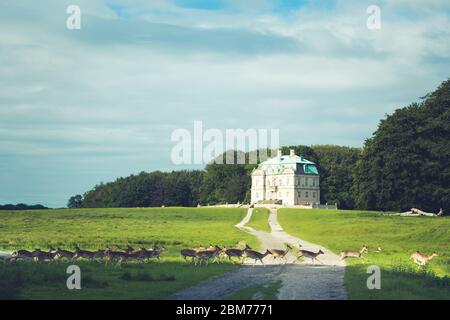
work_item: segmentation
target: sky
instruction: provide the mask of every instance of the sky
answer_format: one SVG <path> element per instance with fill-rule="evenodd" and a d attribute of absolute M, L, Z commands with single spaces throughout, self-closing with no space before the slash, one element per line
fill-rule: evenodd
<path fill-rule="evenodd" d="M 0 6 L 0 203 L 38 203 L 53 207 L 65 206 L 70 196 L 83 193 L 98 184 L 143 171 L 195 169 L 203 166 L 175 165 L 171 159 L 171 133 L 180 127 L 193 131 L 194 120 L 202 121 L 205 129 L 279 129 L 281 145 L 334 144 L 361 147 L 376 129 L 380 120 L 398 108 L 417 101 L 450 76 L 450 3 L 439 0 L 352 1 L 298 0 L 132 0 L 83 0 L 13 1 L 3 0 Z M 77 4 L 81 10 L 81 30 L 70 30 L 66 28 L 67 6 Z M 366 27 L 368 5 L 379 5 L 381 16 L 381 30 L 371 30 Z"/>

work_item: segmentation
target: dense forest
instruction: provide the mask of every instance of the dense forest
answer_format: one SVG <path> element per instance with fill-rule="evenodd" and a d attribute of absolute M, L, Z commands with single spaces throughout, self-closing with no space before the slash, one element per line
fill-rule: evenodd
<path fill-rule="evenodd" d="M 441 208 L 448 209 L 450 205 L 450 80 L 443 82 L 437 90 L 423 97 L 421 102 L 399 109 L 382 120 L 371 138 L 365 141 L 363 149 L 332 145 L 290 146 L 283 147 L 283 153 L 288 154 L 290 149 L 295 149 L 296 153 L 317 164 L 321 181 L 321 203 L 336 203 L 343 209 L 405 210 L 414 207 L 435 211 Z M 257 165 L 225 165 L 209 163 L 204 170 L 142 173 L 124 178 L 120 178 L 113 182 L 99 184 L 82 196 L 78 195 L 70 198 L 68 207 L 133 207 L 170 206 L 191 206 L 224 203 L 249 202 L 250 192 L 251 172 Z"/>
<path fill-rule="evenodd" d="M 357 208 L 384 210 L 402 210 L 415 207 L 436 212 L 440 208 L 449 209 L 450 205 L 450 80 L 447 80 L 435 91 L 425 96 L 421 103 L 414 103 L 404 108 L 396 110 L 393 114 L 381 121 L 372 138 L 368 139 L 365 144 L 361 159 L 357 162 L 353 192 Z"/>

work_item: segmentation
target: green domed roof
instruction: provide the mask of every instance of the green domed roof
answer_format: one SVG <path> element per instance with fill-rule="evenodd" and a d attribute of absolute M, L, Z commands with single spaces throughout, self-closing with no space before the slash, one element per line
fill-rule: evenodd
<path fill-rule="evenodd" d="M 267 160 L 263 162 L 259 165 L 259 168 L 269 173 L 277 173 L 281 171 L 286 168 L 290 168 L 294 170 L 298 174 L 304 174 L 317 175 L 319 174 L 316 165 L 312 162 L 306 159 L 301 156 L 293 155 L 281 155 Z"/>

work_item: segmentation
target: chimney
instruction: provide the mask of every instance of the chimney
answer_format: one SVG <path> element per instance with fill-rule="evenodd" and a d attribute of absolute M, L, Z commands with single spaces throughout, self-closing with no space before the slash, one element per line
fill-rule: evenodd
<path fill-rule="evenodd" d="M 295 156 L 295 150 L 294 149 L 290 149 L 290 155 L 291 157 Z"/>
<path fill-rule="evenodd" d="M 277 152 L 277 156 L 280 157 L 282 156 L 282 152 L 281 149 L 278 149 Z"/>

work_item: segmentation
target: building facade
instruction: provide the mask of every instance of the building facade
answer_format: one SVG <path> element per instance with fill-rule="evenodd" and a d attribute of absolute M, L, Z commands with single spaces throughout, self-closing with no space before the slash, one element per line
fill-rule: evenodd
<path fill-rule="evenodd" d="M 254 204 L 263 201 L 280 201 L 285 205 L 303 205 L 316 204 L 320 203 L 320 192 L 319 175 L 316 164 L 300 156 L 295 155 L 294 150 L 290 150 L 290 155 L 282 155 L 281 150 L 278 150 L 278 155 L 263 162 L 252 172 L 251 203 Z"/>

